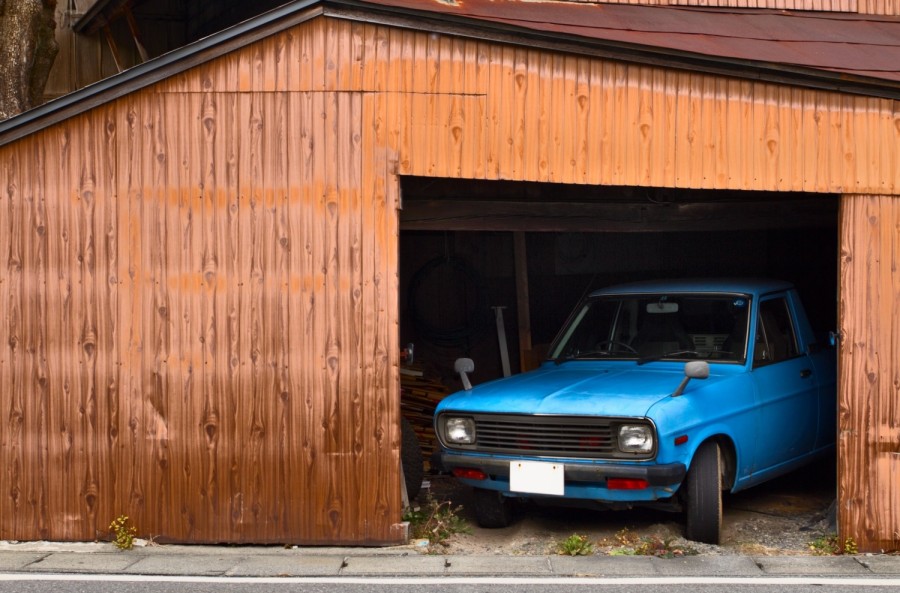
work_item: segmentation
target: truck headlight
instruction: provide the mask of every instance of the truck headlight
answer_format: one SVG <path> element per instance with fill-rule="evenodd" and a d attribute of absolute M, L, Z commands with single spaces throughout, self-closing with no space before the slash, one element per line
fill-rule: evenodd
<path fill-rule="evenodd" d="M 455 444 L 474 444 L 476 435 L 474 419 L 467 417 L 448 417 L 444 419 L 444 434 L 448 443 Z"/>
<path fill-rule="evenodd" d="M 628 453 L 652 453 L 654 445 L 653 427 L 646 425 L 620 425 L 618 432 L 618 447 L 620 451 Z"/>

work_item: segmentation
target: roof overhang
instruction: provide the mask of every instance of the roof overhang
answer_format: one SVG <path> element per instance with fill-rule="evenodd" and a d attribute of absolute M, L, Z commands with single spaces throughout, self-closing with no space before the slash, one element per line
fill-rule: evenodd
<path fill-rule="evenodd" d="M 554 31 L 539 30 L 486 19 L 435 11 L 391 1 L 331 0 L 298 0 L 156 58 L 109 78 L 44 104 L 0 123 L 0 146 L 77 114 L 151 85 L 238 48 L 322 15 L 331 17 L 472 38 L 493 42 L 602 58 L 624 62 L 664 67 L 836 92 L 900 100 L 900 82 L 799 66 L 707 55 L 697 53 L 604 39 L 591 38 Z"/>

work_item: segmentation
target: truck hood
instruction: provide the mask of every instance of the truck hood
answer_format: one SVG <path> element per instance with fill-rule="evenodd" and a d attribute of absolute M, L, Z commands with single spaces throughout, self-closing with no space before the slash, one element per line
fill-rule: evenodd
<path fill-rule="evenodd" d="M 661 367 L 637 366 L 622 368 L 578 368 L 570 363 L 558 366 L 548 365 L 538 370 L 479 385 L 468 391 L 458 392 L 444 399 L 437 411 L 450 410 L 485 413 L 612 416 L 643 417 L 654 404 L 671 395 L 684 377 L 683 365 Z M 714 382 L 718 379 L 712 375 L 706 380 L 691 380 L 684 395 L 688 397 L 692 388 Z"/>

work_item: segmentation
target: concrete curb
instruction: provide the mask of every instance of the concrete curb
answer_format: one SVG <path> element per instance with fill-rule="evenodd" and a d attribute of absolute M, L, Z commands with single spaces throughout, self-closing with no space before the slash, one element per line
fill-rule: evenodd
<path fill-rule="evenodd" d="M 435 555 L 423 554 L 412 546 L 373 549 L 363 548 L 310 548 L 203 546 L 149 546 L 121 552 L 111 544 L 0 543 L 0 573 L 51 574 L 96 574 L 228 577 L 435 577 L 443 576 L 554 577 L 810 577 L 895 577 L 900 574 L 900 555 L 822 556 L 722 556 L 706 555 L 669 559 L 635 556 L 563 556 Z"/>

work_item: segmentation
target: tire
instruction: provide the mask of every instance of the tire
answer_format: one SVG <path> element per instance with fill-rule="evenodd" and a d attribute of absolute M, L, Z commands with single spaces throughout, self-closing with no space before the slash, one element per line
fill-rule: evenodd
<path fill-rule="evenodd" d="M 409 501 L 415 500 L 420 491 L 424 476 L 423 456 L 420 444 L 412 426 L 406 418 L 401 417 L 401 462 Z"/>
<path fill-rule="evenodd" d="M 696 452 L 685 480 L 684 489 L 686 521 L 685 536 L 689 540 L 716 545 L 720 544 L 722 523 L 722 465 L 718 444 L 710 441 L 702 444 Z"/>
<path fill-rule="evenodd" d="M 514 516 L 512 501 L 497 491 L 478 488 L 474 488 L 474 509 L 476 516 L 476 520 L 481 527 L 490 528 L 501 528 L 509 526 L 513 522 Z"/>

